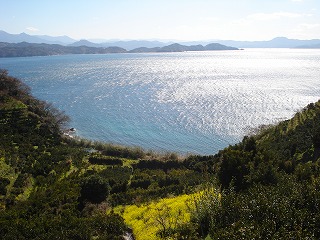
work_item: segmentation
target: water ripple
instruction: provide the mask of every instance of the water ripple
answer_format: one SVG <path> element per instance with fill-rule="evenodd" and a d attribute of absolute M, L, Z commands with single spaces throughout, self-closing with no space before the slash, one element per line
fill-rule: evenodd
<path fill-rule="evenodd" d="M 289 118 L 299 109 L 311 102 L 317 101 L 320 94 L 320 50 L 261 49 L 240 51 L 170 53 L 160 54 L 129 54 L 85 55 L 0 59 L 1 68 L 7 68 L 12 75 L 19 77 L 32 87 L 33 94 L 42 99 L 50 101 L 70 115 L 72 119 L 72 124 L 83 137 L 130 145 L 138 145 L 148 149 L 175 151 L 185 153 L 211 154 L 228 145 L 239 141 L 249 130 L 262 124 L 268 124 Z"/>

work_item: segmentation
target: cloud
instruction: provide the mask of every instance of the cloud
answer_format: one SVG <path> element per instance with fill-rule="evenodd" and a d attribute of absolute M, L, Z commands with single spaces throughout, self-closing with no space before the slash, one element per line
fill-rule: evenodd
<path fill-rule="evenodd" d="M 40 30 L 34 27 L 28 27 L 25 29 L 32 32 L 36 32 Z"/>
<path fill-rule="evenodd" d="M 299 26 L 300 28 L 309 29 L 315 29 L 320 27 L 320 24 L 311 24 L 303 23 L 305 24 L 300 24 Z"/>
<path fill-rule="evenodd" d="M 291 35 L 297 38 L 304 39 L 319 39 L 320 37 L 320 24 L 318 23 L 301 23 L 303 24 L 298 24 L 296 27 L 291 30 Z"/>
<path fill-rule="evenodd" d="M 276 12 L 272 13 L 260 13 L 252 14 L 246 17 L 250 20 L 263 21 L 275 20 L 283 18 L 296 18 L 301 17 L 306 15 L 302 14 L 286 12 Z"/>

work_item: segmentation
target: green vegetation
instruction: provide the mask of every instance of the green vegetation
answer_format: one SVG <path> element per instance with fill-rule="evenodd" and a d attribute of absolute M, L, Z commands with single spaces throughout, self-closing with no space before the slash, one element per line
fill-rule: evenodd
<path fill-rule="evenodd" d="M 85 45 L 74 47 L 76 46 L 64 46 L 56 44 L 50 44 L 40 43 L 42 44 L 34 43 L 23 42 L 17 43 L 12 43 L 0 42 L 0 57 L 19 57 L 42 56 L 60 55 L 73 54 L 98 54 L 119 53 L 123 53 L 128 52 L 124 49 L 119 47 L 95 47 L 83 46 Z"/>
<path fill-rule="evenodd" d="M 193 214 L 195 226 L 200 227 L 199 231 L 204 238 L 208 233 L 212 239 L 319 239 L 320 235 L 319 215 L 320 159 L 319 129 L 320 123 L 320 101 L 314 104 L 310 104 L 300 112 L 296 113 L 292 119 L 282 122 L 277 125 L 262 129 L 256 135 L 244 138 L 242 142 L 220 151 L 214 158 L 214 168 L 219 184 L 213 184 L 222 197 L 218 199 L 210 195 L 204 195 L 197 203 L 197 211 Z"/>
<path fill-rule="evenodd" d="M 238 144 L 230 146 L 211 156 L 190 156 L 183 159 L 175 154 L 160 155 L 137 148 L 130 148 L 69 137 L 63 133 L 69 118 L 52 106 L 31 96 L 29 88 L 17 79 L 9 76 L 6 71 L 0 70 L 0 235 L 2 239 L 123 239 L 124 235 L 132 230 L 137 239 L 316 239 L 320 238 L 320 110 L 320 102 L 310 104 L 299 112 L 291 119 L 273 126 L 261 127 L 255 135 L 247 136 Z"/>
<path fill-rule="evenodd" d="M 84 160 L 87 154 L 82 148 L 73 146 L 65 141 L 62 134 L 62 129 L 68 118 L 61 112 L 55 109 L 51 105 L 36 99 L 30 95 L 28 87 L 15 78 L 8 76 L 7 71 L 0 71 L 0 227 L 0 239 L 120 239 L 126 228 L 121 217 L 113 213 L 107 214 L 95 207 L 95 211 L 81 211 L 80 205 L 101 200 L 108 192 L 108 188 L 95 198 L 88 195 L 87 187 L 97 179 L 93 173 L 91 177 L 86 174 L 88 167 Z M 97 181 L 96 189 L 104 189 L 108 184 L 99 185 L 100 181 Z"/>
<path fill-rule="evenodd" d="M 123 218 L 109 210 L 117 205 L 139 204 L 165 197 L 193 192 L 197 186 L 204 181 L 201 177 L 201 172 L 179 160 L 176 154 L 157 155 L 153 153 L 147 153 L 138 148 L 130 148 L 79 139 L 73 139 L 63 134 L 68 118 L 50 104 L 39 100 L 31 96 L 29 88 L 16 78 L 10 77 L 6 71 L 0 70 L 0 227 L 0 237 L 4 239 L 121 239 L 127 230 Z"/>

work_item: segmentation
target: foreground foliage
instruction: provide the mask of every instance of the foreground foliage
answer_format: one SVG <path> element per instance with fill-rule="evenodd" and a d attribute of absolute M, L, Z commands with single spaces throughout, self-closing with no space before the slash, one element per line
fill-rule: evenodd
<path fill-rule="evenodd" d="M 6 71 L 0 70 L 0 227 L 0 237 L 4 239 L 121 239 L 127 230 L 123 219 L 120 215 L 113 213 L 106 214 L 112 207 L 121 204 L 140 204 L 165 197 L 193 192 L 202 181 L 202 170 L 194 166 L 192 161 L 187 162 L 179 161 L 177 155 L 173 154 L 157 155 L 153 153 L 147 153 L 138 148 L 130 148 L 78 139 L 70 138 L 65 129 L 68 118 L 50 104 L 32 97 L 29 88 L 17 79 L 9 76 Z"/>
<path fill-rule="evenodd" d="M 203 196 L 197 203 L 197 207 L 193 217 L 194 224 L 199 228 L 198 232 L 204 237 L 208 234 L 214 239 L 320 239 L 319 211 L 320 197 L 319 193 L 320 173 L 320 143 L 319 139 L 320 113 L 320 101 L 314 104 L 310 104 L 300 112 L 296 113 L 292 119 L 282 122 L 277 125 L 261 129 L 259 133 L 250 137 L 245 137 L 241 143 L 222 150 L 214 157 L 214 166 L 218 181 L 215 185 L 221 195 L 219 199 L 209 194 Z"/>
<path fill-rule="evenodd" d="M 85 169 L 84 158 L 87 153 L 83 149 L 66 144 L 62 136 L 62 129 L 68 118 L 61 112 L 55 109 L 51 105 L 31 97 L 28 87 L 15 78 L 8 76 L 7 71 L 0 71 L 0 233 L 1 239 L 121 239 L 126 229 L 123 220 L 119 215 L 113 214 L 106 215 L 104 211 L 91 211 L 89 215 L 80 210 L 81 198 L 86 198 L 86 186 L 91 183 L 83 178 L 80 169 Z M 88 196 L 86 199 L 91 200 Z"/>
<path fill-rule="evenodd" d="M 247 136 L 238 144 L 230 146 L 211 156 L 190 156 L 182 160 L 175 154 L 158 155 L 138 148 L 123 147 L 80 139 L 70 138 L 64 130 L 68 119 L 63 113 L 55 109 L 52 105 L 32 97 L 28 87 L 2 70 L 0 74 L 0 235 L 2 239 L 123 239 L 123 235 L 130 230 L 127 225 L 131 226 L 137 239 L 320 239 L 320 102 L 310 104 L 299 112 L 291 119 L 273 126 L 261 127 L 255 135 Z"/>

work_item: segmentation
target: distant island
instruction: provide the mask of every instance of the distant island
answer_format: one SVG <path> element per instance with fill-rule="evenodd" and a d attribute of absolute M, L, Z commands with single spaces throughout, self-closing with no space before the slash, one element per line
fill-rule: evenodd
<path fill-rule="evenodd" d="M 104 48 L 115 46 L 126 49 L 127 51 L 146 52 L 152 52 L 156 51 L 160 48 L 176 43 L 188 46 L 194 46 L 201 45 L 205 46 L 212 43 L 218 43 L 227 46 L 232 46 L 238 48 L 320 48 L 320 39 L 310 39 L 308 40 L 292 39 L 284 37 L 276 37 L 270 40 L 258 41 L 243 41 L 214 39 L 208 40 L 190 41 L 166 40 L 168 41 L 154 40 L 114 40 L 92 39 L 88 39 L 76 40 L 66 36 L 29 35 L 25 33 L 15 34 L 11 34 L 4 31 L 0 30 L 0 42 L 13 43 L 19 43 L 23 42 L 32 43 L 58 44 L 64 46 L 74 47 L 87 46 L 87 47 Z"/>
<path fill-rule="evenodd" d="M 25 33 L 15 34 L 11 34 L 4 31 L 0 30 L 0 57 L 16 57 L 41 56 L 75 54 L 97 54 L 120 53 L 141 53 L 164 52 L 206 51 L 229 50 L 237 50 L 245 48 L 273 48 L 316 49 L 320 49 L 320 39 L 303 40 L 295 39 L 291 39 L 284 37 L 278 37 L 265 41 L 246 41 L 224 40 L 188 41 L 167 41 L 165 42 L 157 40 L 89 40 L 83 39 L 78 41 L 67 36 L 56 36 L 56 37 L 44 35 L 30 35 Z"/>
<path fill-rule="evenodd" d="M 24 42 L 18 43 L 14 43 L 0 42 L 0 57 L 18 57 L 41 56 L 59 55 L 76 54 L 97 54 L 120 53 L 139 53 L 162 52 L 174 52 L 197 51 L 207 51 L 230 50 L 239 50 L 238 48 L 227 46 L 217 43 L 212 43 L 205 46 L 199 45 L 193 45 L 189 46 L 183 45 L 177 43 L 171 44 L 167 46 L 150 48 L 144 47 L 137 48 L 129 51 L 123 48 L 115 46 L 109 47 L 92 47 L 83 45 L 79 46 L 65 46 L 57 44 L 33 43 Z"/>
<path fill-rule="evenodd" d="M 304 45 L 296 47 L 296 48 L 301 49 L 320 49 L 320 43 L 318 44 Z"/>
<path fill-rule="evenodd" d="M 58 55 L 77 54 L 96 54 L 119 53 L 123 53 L 127 52 L 125 49 L 118 47 L 99 48 L 83 46 L 78 47 L 64 46 L 57 44 L 48 44 L 40 43 L 42 44 L 25 42 L 17 43 L 8 43 L 0 42 L 0 57 L 19 57 L 42 56 Z"/>
<path fill-rule="evenodd" d="M 238 48 L 227 46 L 217 43 L 212 43 L 205 46 L 198 44 L 200 45 L 193 45 L 189 46 L 183 45 L 176 43 L 167 46 L 161 47 L 149 48 L 143 47 L 134 49 L 128 52 L 136 53 L 151 52 L 176 52 L 195 51 L 210 51 L 229 50 L 239 50 Z"/>

